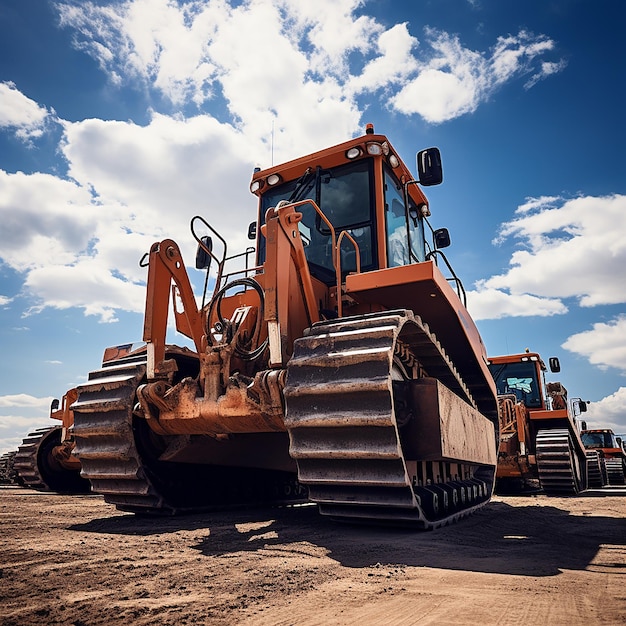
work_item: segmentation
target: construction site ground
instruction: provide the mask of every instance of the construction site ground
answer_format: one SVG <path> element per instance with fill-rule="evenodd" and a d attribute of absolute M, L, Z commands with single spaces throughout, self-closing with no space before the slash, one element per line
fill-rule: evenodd
<path fill-rule="evenodd" d="M 124 625 L 387 625 L 622 624 L 626 623 L 626 488 L 615 488 L 570 498 L 555 498 L 542 495 L 495 497 L 486 507 L 458 523 L 430 532 L 342 525 L 321 517 L 314 506 L 199 514 L 182 517 L 147 518 L 119 512 L 99 496 L 65 496 L 6 486 L 0 488 L 0 625 L 5 626 L 61 624 L 65 626 Z"/>

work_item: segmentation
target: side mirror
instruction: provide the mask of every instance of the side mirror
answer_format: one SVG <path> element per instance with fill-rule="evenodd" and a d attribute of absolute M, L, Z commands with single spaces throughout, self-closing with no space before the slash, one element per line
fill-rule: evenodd
<path fill-rule="evenodd" d="M 617 442 L 620 447 L 622 446 L 622 438 L 618 436 L 617 435 L 616 440 Z"/>
<path fill-rule="evenodd" d="M 417 167 L 419 183 L 424 186 L 432 186 L 442 183 L 443 179 L 443 174 L 440 153 L 438 148 L 432 147 L 417 153 Z"/>
<path fill-rule="evenodd" d="M 53 399 L 51 403 L 50 411 L 51 413 L 58 410 L 59 406 L 59 400 L 57 399 Z"/>
<path fill-rule="evenodd" d="M 249 224 L 248 231 L 248 239 L 252 240 L 256 239 L 257 231 L 257 223 L 253 222 Z"/>
<path fill-rule="evenodd" d="M 433 238 L 436 249 L 440 249 L 444 248 L 449 247 L 451 243 L 450 238 L 449 232 L 447 228 L 441 228 L 433 231 Z"/>
<path fill-rule="evenodd" d="M 587 404 L 586 402 L 581 400 L 580 402 L 579 400 L 579 409 L 581 413 L 586 412 L 587 410 Z"/>
<path fill-rule="evenodd" d="M 586 421 L 582 421 L 581 424 L 581 430 L 585 431 L 586 429 L 587 431 L 587 425 Z"/>
<path fill-rule="evenodd" d="M 208 252 L 212 251 L 212 241 L 211 237 L 205 235 L 200 238 L 201 244 L 199 243 L 197 248 L 195 265 L 196 269 L 200 270 L 205 269 L 209 269 L 211 262 L 211 256 Z"/>
<path fill-rule="evenodd" d="M 550 370 L 552 373 L 556 373 L 560 372 L 560 363 L 558 358 L 556 357 L 553 357 L 549 358 L 549 364 Z"/>

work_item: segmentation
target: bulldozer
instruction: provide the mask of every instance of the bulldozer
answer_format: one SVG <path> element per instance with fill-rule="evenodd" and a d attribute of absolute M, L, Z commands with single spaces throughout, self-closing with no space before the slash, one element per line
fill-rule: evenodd
<path fill-rule="evenodd" d="M 78 398 L 77 388 L 71 388 L 60 399 L 53 399 L 50 408 L 49 419 L 61 422 L 57 425 L 40 428 L 28 434 L 16 451 L 11 451 L 0 457 L 0 476 L 6 484 L 15 484 L 40 491 L 49 491 L 70 494 L 88 493 L 92 487 L 89 481 L 80 475 L 81 467 L 80 462 L 73 454 L 75 444 L 73 432 L 74 416 L 71 406 Z M 109 360 L 118 360 L 133 350 L 133 343 L 105 348 L 102 361 L 103 367 Z"/>
<path fill-rule="evenodd" d="M 369 124 L 362 136 L 267 169 L 255 169 L 249 189 L 258 199 L 257 217 L 247 229 L 255 245 L 229 256 L 226 239 L 202 216 L 195 216 L 189 225 L 197 244 L 195 267 L 206 274 L 200 305 L 178 244 L 169 238 L 153 244 L 148 254 L 143 349 L 91 372 L 73 404 L 77 459 L 95 491 L 120 510 L 143 514 L 171 514 L 222 508 L 316 503 L 320 514 L 346 522 L 402 525 L 429 530 L 463 517 L 487 503 L 492 495 L 497 461 L 498 408 L 494 383 L 487 367 L 485 347 L 465 305 L 465 292 L 442 249 L 451 243 L 448 230 L 431 228 L 429 203 L 421 188 L 443 182 L 443 168 L 437 147 L 418 151 L 416 179 L 388 140 Z M 190 345 L 174 346 L 166 337 L 170 315 Z"/>
<path fill-rule="evenodd" d="M 73 421 L 73 413 L 70 407 L 77 397 L 77 389 L 69 389 L 63 396 L 60 403 L 58 399 L 53 400 L 50 409 L 50 418 L 61 422 L 62 424 L 38 429 L 28 434 L 9 461 L 12 471 L 12 482 L 39 491 L 50 491 L 62 493 L 86 493 L 90 491 L 90 483 L 80 476 L 80 462 L 71 455 L 74 443 L 71 432 Z"/>
<path fill-rule="evenodd" d="M 546 382 L 545 375 L 547 368 L 541 356 L 527 349 L 524 353 L 489 357 L 489 367 L 497 388 L 500 413 L 500 440 L 496 478 L 496 489 L 500 494 L 541 488 L 547 495 L 574 495 L 601 481 L 598 455 L 586 451 L 580 436 L 580 429 L 576 417 L 587 410 L 586 403 L 578 398 L 568 401 L 567 391 L 560 382 Z M 555 373 L 561 371 L 558 357 L 551 357 L 549 361 L 550 372 Z"/>
<path fill-rule="evenodd" d="M 622 485 L 626 484 L 626 454 L 621 437 L 616 436 L 614 432 L 610 429 L 587 429 L 587 425 L 584 421 L 582 424 L 581 439 L 586 449 L 592 453 L 597 453 L 600 459 L 602 478 L 602 486 L 607 485 Z"/>

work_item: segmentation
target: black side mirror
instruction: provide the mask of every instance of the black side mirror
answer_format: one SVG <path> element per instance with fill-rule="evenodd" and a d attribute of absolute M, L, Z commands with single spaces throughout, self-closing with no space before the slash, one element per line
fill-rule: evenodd
<path fill-rule="evenodd" d="M 549 364 L 550 370 L 552 373 L 556 373 L 560 372 L 560 363 L 558 357 L 552 357 L 550 358 L 549 359 Z"/>
<path fill-rule="evenodd" d="M 581 430 L 586 431 L 587 429 L 587 425 L 586 421 L 581 421 Z"/>
<path fill-rule="evenodd" d="M 440 153 L 438 148 L 433 147 L 418 152 L 417 157 L 417 167 L 419 183 L 423 186 L 432 186 L 442 183 L 443 179 L 443 174 Z"/>
<path fill-rule="evenodd" d="M 579 400 L 579 409 L 581 413 L 586 412 L 587 410 L 587 404 L 586 402 L 581 400 L 580 402 Z"/>
<path fill-rule="evenodd" d="M 212 241 L 211 237 L 205 235 L 200 238 L 201 243 L 199 243 L 196 254 L 196 258 L 195 265 L 196 269 L 200 270 L 205 269 L 209 269 L 211 262 L 211 256 L 209 253 L 212 249 Z"/>
<path fill-rule="evenodd" d="M 257 231 L 257 223 L 253 222 L 249 224 L 248 231 L 248 239 L 252 240 L 256 239 Z"/>
<path fill-rule="evenodd" d="M 449 247 L 451 243 L 450 238 L 449 232 L 447 228 L 441 228 L 433 231 L 433 238 L 436 249 L 440 249 L 444 248 Z"/>
<path fill-rule="evenodd" d="M 59 400 L 57 399 L 53 399 L 51 403 L 50 412 L 54 412 L 54 411 L 58 410 L 59 406 Z"/>
<path fill-rule="evenodd" d="M 620 447 L 622 446 L 622 438 L 618 436 L 617 435 L 616 440 L 617 442 Z"/>

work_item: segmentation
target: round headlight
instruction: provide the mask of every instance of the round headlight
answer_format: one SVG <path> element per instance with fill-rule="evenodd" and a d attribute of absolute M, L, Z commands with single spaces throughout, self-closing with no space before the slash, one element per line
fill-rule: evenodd
<path fill-rule="evenodd" d="M 353 147 L 346 152 L 346 157 L 349 159 L 354 159 L 358 157 L 362 154 L 362 152 L 361 148 L 357 147 Z"/>
<path fill-rule="evenodd" d="M 267 177 L 267 184 L 271 186 L 273 186 L 277 184 L 281 181 L 281 176 L 277 174 L 273 174 Z"/>
<path fill-rule="evenodd" d="M 368 143 L 367 146 L 367 151 L 370 155 L 374 155 L 374 156 L 382 154 L 382 148 L 380 144 L 376 143 Z"/>
<path fill-rule="evenodd" d="M 395 154 L 392 153 L 389 157 L 389 163 L 391 167 L 395 169 L 399 166 L 399 161 Z"/>
<path fill-rule="evenodd" d="M 256 193 L 261 187 L 262 185 L 262 181 L 260 180 L 255 180 L 251 182 L 250 186 L 250 190 L 252 193 Z"/>

